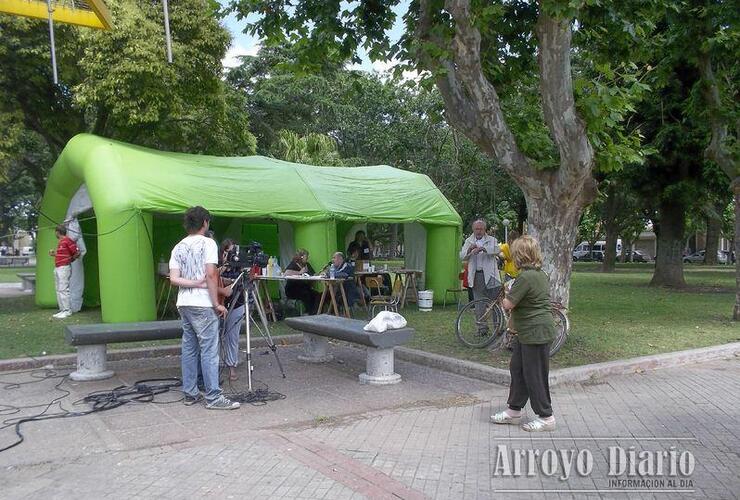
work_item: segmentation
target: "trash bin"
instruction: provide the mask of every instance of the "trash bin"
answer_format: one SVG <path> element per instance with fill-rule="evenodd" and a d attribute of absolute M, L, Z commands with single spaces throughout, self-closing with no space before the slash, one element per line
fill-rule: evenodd
<path fill-rule="evenodd" d="M 424 312 L 428 312 L 432 311 L 433 303 L 433 290 L 424 290 L 418 292 L 418 300 L 419 310 Z"/>

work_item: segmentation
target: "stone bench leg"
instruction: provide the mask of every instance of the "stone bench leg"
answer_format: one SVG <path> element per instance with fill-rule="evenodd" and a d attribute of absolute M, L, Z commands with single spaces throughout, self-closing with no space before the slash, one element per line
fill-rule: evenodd
<path fill-rule="evenodd" d="M 328 352 L 328 339 L 325 337 L 309 333 L 303 333 L 304 338 L 303 343 L 304 353 L 298 356 L 299 361 L 311 363 L 323 363 L 331 361 L 333 359 L 333 355 Z"/>
<path fill-rule="evenodd" d="M 77 370 L 70 374 L 70 378 L 75 381 L 87 381 L 100 380 L 110 378 L 114 375 L 113 371 L 107 369 L 107 346 L 104 344 L 100 345 L 77 346 Z"/>
<path fill-rule="evenodd" d="M 364 384 L 381 385 L 395 384 L 401 382 L 401 376 L 394 372 L 394 348 L 374 348 L 368 347 L 367 351 L 366 372 L 359 375 L 360 382 Z"/>

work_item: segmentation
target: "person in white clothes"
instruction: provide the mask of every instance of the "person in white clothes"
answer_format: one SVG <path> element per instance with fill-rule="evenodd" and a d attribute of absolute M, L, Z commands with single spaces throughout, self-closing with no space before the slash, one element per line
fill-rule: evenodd
<path fill-rule="evenodd" d="M 460 253 L 461 260 L 468 263 L 468 286 L 472 288 L 474 300 L 485 298 L 494 299 L 500 291 L 501 283 L 497 263 L 497 259 L 501 252 L 500 248 L 495 237 L 486 234 L 487 226 L 486 220 L 478 219 L 472 223 L 472 234 L 465 240 Z M 479 319 L 485 313 L 485 304 L 476 305 L 476 315 Z M 479 323 L 479 331 L 480 335 L 487 335 L 489 326 L 485 323 Z"/>
<path fill-rule="evenodd" d="M 169 263 L 171 284 L 179 287 L 177 305 L 182 321 L 183 332 L 181 361 L 182 373 L 182 389 L 185 395 L 184 403 L 189 406 L 204 400 L 197 388 L 198 363 L 200 365 L 204 379 L 206 408 L 228 410 L 239 408 L 240 404 L 223 396 L 219 383 L 219 317 L 226 315 L 226 308 L 218 302 L 218 247 L 214 240 L 204 236 L 210 225 L 210 214 L 205 208 L 198 206 L 187 209 L 184 220 L 184 226 L 188 235 L 173 248 Z"/>

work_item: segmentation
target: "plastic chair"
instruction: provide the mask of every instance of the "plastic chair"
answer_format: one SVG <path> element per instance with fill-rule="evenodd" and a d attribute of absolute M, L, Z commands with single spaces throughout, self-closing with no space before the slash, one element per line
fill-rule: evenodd
<path fill-rule="evenodd" d="M 459 273 L 460 287 L 452 289 L 446 289 L 443 300 L 443 308 L 447 307 L 446 306 L 446 300 L 449 294 L 453 294 L 456 300 L 458 310 L 460 306 L 460 294 L 467 294 L 468 291 L 466 287 L 463 286 L 465 276 L 464 275 L 465 271 L 461 271 L 463 272 Z"/>

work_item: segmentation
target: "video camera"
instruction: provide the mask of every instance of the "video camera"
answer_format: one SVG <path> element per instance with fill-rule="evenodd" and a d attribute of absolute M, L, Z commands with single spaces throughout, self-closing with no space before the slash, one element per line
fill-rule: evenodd
<path fill-rule="evenodd" d="M 224 265 L 228 272 L 237 274 L 241 272 L 245 269 L 251 268 L 255 266 L 260 267 L 264 267 L 268 265 L 269 256 L 262 251 L 262 245 L 257 242 L 252 242 L 247 245 L 241 245 L 235 244 L 226 254 Z"/>

